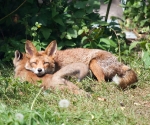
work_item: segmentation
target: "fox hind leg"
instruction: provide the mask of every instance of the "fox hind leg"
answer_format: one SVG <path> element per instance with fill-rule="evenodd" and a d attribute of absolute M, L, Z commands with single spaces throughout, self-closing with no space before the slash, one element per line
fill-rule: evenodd
<path fill-rule="evenodd" d="M 96 59 L 92 59 L 94 60 L 91 60 L 90 65 L 89 64 L 90 69 L 93 73 L 99 82 L 105 81 L 105 77 L 102 69 L 100 66 L 100 64 L 99 66 Z"/>

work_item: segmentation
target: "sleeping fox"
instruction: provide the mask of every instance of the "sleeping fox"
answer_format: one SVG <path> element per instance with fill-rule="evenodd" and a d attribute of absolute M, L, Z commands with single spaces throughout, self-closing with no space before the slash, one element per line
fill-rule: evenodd
<path fill-rule="evenodd" d="M 35 47 L 32 43 L 32 42 L 27 40 L 25 45 L 25 49 L 27 54 L 30 59 L 30 63 L 29 60 L 26 64 L 25 68 L 34 72 L 34 67 L 32 64 L 32 57 L 40 58 L 37 55 L 37 53 L 40 54 L 44 54 L 48 53 L 48 54 L 52 53 L 51 59 L 49 59 L 54 65 L 50 67 L 49 71 L 44 71 L 46 72 L 42 74 L 48 73 L 55 72 L 64 67 L 70 64 L 75 63 L 84 63 L 92 72 L 96 77 L 99 82 L 101 82 L 107 79 L 112 80 L 120 87 L 123 89 L 124 89 L 128 86 L 138 81 L 137 79 L 137 75 L 136 74 L 131 68 L 120 62 L 119 62 L 115 56 L 109 52 L 103 50 L 97 49 L 93 49 L 77 48 L 62 50 L 57 50 L 57 45 L 56 41 L 52 41 L 47 47 L 45 50 L 46 51 L 41 51 L 37 52 L 36 48 Z"/>
<path fill-rule="evenodd" d="M 40 71 L 41 72 L 44 72 L 42 71 L 37 69 L 37 72 L 39 72 L 39 74 L 38 73 L 36 74 L 29 70 L 25 69 L 25 65 L 28 60 L 26 54 L 22 53 L 17 50 L 15 52 L 15 58 L 13 59 L 13 63 L 15 67 L 15 78 L 19 78 L 18 77 L 23 81 L 27 81 L 30 82 L 34 84 L 36 84 L 36 82 L 41 80 L 42 82 L 41 87 L 43 87 L 46 89 L 50 88 L 55 89 L 63 90 L 66 89 L 75 94 L 82 94 L 86 93 L 84 91 L 79 89 L 76 85 L 69 81 L 65 79 L 65 76 L 75 76 L 77 77 L 79 81 L 83 79 L 87 74 L 88 72 L 88 68 L 85 64 L 81 63 L 74 63 L 64 67 L 58 71 L 53 74 L 54 75 L 50 74 L 41 75 Z M 46 65 L 53 65 L 48 59 L 46 63 Z M 38 58 L 41 60 L 45 59 L 44 55 L 43 58 Z M 43 65 L 44 67 L 45 63 L 43 60 Z M 45 73 L 48 70 L 44 71 Z M 47 69 L 45 68 L 46 69 L 41 69 L 43 70 Z M 39 67 L 42 68 L 42 67 L 43 66 Z"/>

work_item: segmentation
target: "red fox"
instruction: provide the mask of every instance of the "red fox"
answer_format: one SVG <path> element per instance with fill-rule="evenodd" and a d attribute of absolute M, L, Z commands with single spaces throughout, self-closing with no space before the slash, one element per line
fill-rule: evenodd
<path fill-rule="evenodd" d="M 81 63 L 73 63 L 64 67 L 58 71 L 53 74 L 46 74 L 40 77 L 31 71 L 25 69 L 25 65 L 28 60 L 29 60 L 26 55 L 27 54 L 22 53 L 17 50 L 15 52 L 15 58 L 13 59 L 13 63 L 15 67 L 15 78 L 19 78 L 18 77 L 23 81 L 27 81 L 30 82 L 34 84 L 36 84 L 36 82 L 41 80 L 42 82 L 41 87 L 44 87 L 45 89 L 50 88 L 54 89 L 58 89 L 62 90 L 67 89 L 71 91 L 73 93 L 77 94 L 81 94 L 85 93 L 84 91 L 79 89 L 76 85 L 71 82 L 68 81 L 63 77 L 68 76 L 72 76 L 72 75 L 77 77 L 79 81 L 80 80 L 81 80 L 87 75 L 88 71 L 88 67 L 85 64 Z M 41 60 L 45 58 L 44 56 L 38 59 L 40 59 Z M 49 60 L 47 63 L 51 63 Z"/>
<path fill-rule="evenodd" d="M 52 68 L 50 69 L 56 72 L 57 71 L 63 67 L 68 65 L 72 63 L 76 63 L 79 62 L 83 63 L 89 67 L 89 68 L 96 77 L 97 78 L 99 82 L 101 82 L 107 79 L 112 80 L 119 86 L 123 89 L 125 89 L 127 86 L 132 84 L 138 81 L 136 73 L 129 67 L 119 62 L 115 56 L 109 52 L 103 50 L 97 49 L 92 49 L 78 48 L 63 50 L 58 50 L 57 52 L 57 45 L 56 41 L 52 41 L 47 47 L 45 50 L 46 51 L 38 52 L 39 53 L 53 53 L 52 56 L 52 62 L 55 62 L 55 66 Z M 27 41 L 25 47 L 26 45 L 26 53 L 32 55 L 36 49 L 34 45 L 33 45 L 31 41 Z M 26 69 L 28 69 L 32 70 L 32 68 L 27 66 L 26 64 Z"/>

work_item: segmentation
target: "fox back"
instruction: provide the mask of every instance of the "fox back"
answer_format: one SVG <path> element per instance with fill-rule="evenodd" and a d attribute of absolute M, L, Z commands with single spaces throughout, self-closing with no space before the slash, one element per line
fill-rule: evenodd
<path fill-rule="evenodd" d="M 100 83 L 101 82 L 107 80 L 111 81 L 112 80 L 120 87 L 123 89 L 128 88 L 126 87 L 138 81 L 136 73 L 129 67 L 122 63 L 118 61 L 117 57 L 112 54 L 109 52 L 103 50 L 95 49 L 76 48 L 72 48 L 74 49 L 61 50 L 56 52 L 56 55 L 54 59 L 55 61 L 56 72 L 57 71 L 61 68 L 69 64 L 79 62 L 83 63 L 88 66 L 89 66 L 89 68 L 96 77 Z"/>

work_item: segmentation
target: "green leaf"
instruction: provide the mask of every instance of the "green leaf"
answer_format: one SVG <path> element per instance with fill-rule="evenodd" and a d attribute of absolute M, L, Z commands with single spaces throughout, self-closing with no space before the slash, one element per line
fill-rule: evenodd
<path fill-rule="evenodd" d="M 73 38 L 68 34 L 65 36 L 65 38 L 70 40 L 71 39 Z"/>
<path fill-rule="evenodd" d="M 146 20 L 141 20 L 140 22 L 140 26 L 143 27 L 148 21 L 149 23 L 149 19 L 144 19 Z"/>
<path fill-rule="evenodd" d="M 90 1 L 90 5 L 93 6 L 93 9 L 99 9 L 100 7 L 100 1 L 99 0 L 95 1 L 97 0 L 92 1 L 94 0 L 88 0 Z"/>
<path fill-rule="evenodd" d="M 76 30 L 80 30 L 79 29 L 78 25 L 73 25 L 72 28 Z"/>
<path fill-rule="evenodd" d="M 72 20 L 66 20 L 66 23 L 69 24 L 74 24 L 74 21 Z"/>
<path fill-rule="evenodd" d="M 135 4 L 133 3 L 137 1 L 134 0 L 130 0 L 129 2 L 131 6 L 133 5 L 131 4 Z M 127 1 L 127 3 L 128 3 L 128 2 Z M 130 2 L 131 2 L 132 3 L 130 3 Z"/>
<path fill-rule="evenodd" d="M 106 44 L 107 45 L 114 47 L 118 46 L 117 45 L 113 40 L 106 38 L 101 38 L 100 40 L 100 44 L 102 42 Z"/>
<path fill-rule="evenodd" d="M 56 7 L 55 7 L 53 8 L 52 9 L 52 18 L 57 15 L 60 14 L 56 11 Z"/>
<path fill-rule="evenodd" d="M 141 41 L 143 42 L 138 42 L 140 43 L 140 47 L 143 49 L 146 49 L 146 46 L 145 48 L 147 41 Z"/>
<path fill-rule="evenodd" d="M 64 10 L 64 13 L 67 13 L 68 9 L 68 5 Z"/>
<path fill-rule="evenodd" d="M 86 11 L 88 14 L 93 13 L 93 7 L 89 6 L 88 6 L 86 10 Z"/>
<path fill-rule="evenodd" d="M 107 49 L 100 44 L 97 44 L 97 48 L 98 47 L 104 50 Z"/>
<path fill-rule="evenodd" d="M 58 43 L 58 48 L 57 46 L 58 50 L 62 49 L 65 45 L 65 42 L 62 42 L 62 41 Z"/>
<path fill-rule="evenodd" d="M 73 42 L 71 41 L 70 41 L 65 41 L 65 45 L 73 47 L 77 45 Z"/>
<path fill-rule="evenodd" d="M 69 17 L 73 16 L 69 14 L 65 14 L 65 17 L 71 18 Z"/>
<path fill-rule="evenodd" d="M 85 33 L 89 32 L 89 30 L 87 26 L 83 26 L 82 29 L 83 29 Z"/>
<path fill-rule="evenodd" d="M 44 26 L 47 26 L 48 20 L 47 15 L 48 17 L 48 13 L 44 13 L 46 14 L 41 14 L 41 15 L 37 17 L 35 15 L 34 21 L 40 23 Z"/>
<path fill-rule="evenodd" d="M 143 55 L 142 59 L 144 63 L 145 68 L 150 68 L 150 62 L 149 64 L 150 60 L 150 55 L 148 51 L 144 51 L 142 55 Z"/>
<path fill-rule="evenodd" d="M 89 39 L 87 38 L 89 37 L 85 36 L 81 39 L 81 44 L 83 44 L 85 40 Z"/>
<path fill-rule="evenodd" d="M 117 45 L 113 40 L 109 39 L 110 45 L 113 47 L 117 47 Z"/>
<path fill-rule="evenodd" d="M 78 10 L 80 11 L 76 11 L 74 14 L 76 18 L 83 18 L 83 17 L 85 14 L 84 10 Z"/>
<path fill-rule="evenodd" d="M 67 31 L 67 35 L 68 34 L 73 38 L 77 38 L 77 31 L 74 29 L 68 29 Z"/>
<path fill-rule="evenodd" d="M 102 26 L 108 26 L 109 24 L 107 22 L 103 21 L 102 20 L 99 24 Z"/>
<path fill-rule="evenodd" d="M 66 35 L 68 33 L 64 32 L 63 32 L 60 37 L 62 40 Z"/>
<path fill-rule="evenodd" d="M 54 22 L 55 22 L 63 26 L 64 26 L 63 20 L 61 19 L 62 18 L 57 16 L 53 18 Z"/>
<path fill-rule="evenodd" d="M 91 25 L 98 24 L 101 26 L 108 26 L 109 24 L 107 22 L 103 21 L 99 21 L 91 23 Z"/>
<path fill-rule="evenodd" d="M 150 51 L 150 43 L 146 43 L 146 45 L 145 46 L 148 51 Z"/>
<path fill-rule="evenodd" d="M 129 51 L 130 51 L 134 48 L 135 48 L 138 43 L 139 45 L 139 42 L 135 42 L 131 43 L 129 47 Z"/>
<path fill-rule="evenodd" d="M 74 7 L 78 9 L 85 8 L 87 3 L 86 1 L 77 1 L 74 5 Z"/>
<path fill-rule="evenodd" d="M 109 40 L 105 38 L 101 38 L 100 41 L 101 42 L 105 43 L 106 44 L 110 45 L 110 44 Z"/>
<path fill-rule="evenodd" d="M 84 31 L 85 30 L 81 29 L 78 31 L 78 35 L 81 35 Z"/>
<path fill-rule="evenodd" d="M 89 42 L 88 44 L 86 44 L 82 47 L 85 48 L 89 48 L 91 46 Z"/>
<path fill-rule="evenodd" d="M 46 40 L 48 39 L 52 31 L 53 30 L 43 27 L 39 30 L 41 31 L 43 35 Z"/>

